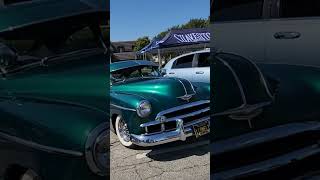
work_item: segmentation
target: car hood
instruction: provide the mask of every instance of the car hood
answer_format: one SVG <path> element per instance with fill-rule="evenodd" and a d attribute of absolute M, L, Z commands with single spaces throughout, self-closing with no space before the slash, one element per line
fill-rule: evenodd
<path fill-rule="evenodd" d="M 193 87 L 192 83 L 184 79 L 174 78 L 165 78 L 162 77 L 158 78 L 143 78 L 129 81 L 115 85 L 112 88 L 112 92 L 117 93 L 127 94 L 131 94 L 141 96 L 146 99 L 168 99 L 168 97 L 174 97 L 174 99 L 178 99 L 177 98 L 185 95 L 186 94 L 195 94 L 194 85 Z"/>
<path fill-rule="evenodd" d="M 126 107 L 135 109 L 138 102 L 142 100 L 147 100 L 151 103 L 153 110 L 153 115 L 149 117 L 152 119 L 160 111 L 191 102 L 202 100 L 209 100 L 210 93 L 209 92 L 209 85 L 204 83 L 193 84 L 187 80 L 183 79 L 175 78 L 167 78 L 161 77 L 159 78 L 147 78 L 135 80 L 128 82 L 118 84 L 112 86 L 111 91 L 111 103 Z M 179 98 L 187 94 L 194 96 L 188 101 Z"/>
<path fill-rule="evenodd" d="M 91 17 L 97 19 L 101 18 L 100 20 L 106 21 L 108 17 L 108 13 L 109 9 L 106 1 L 92 0 L 70 0 L 66 1 L 62 0 L 43 0 L 39 1 L 29 2 L 5 6 L 4 8 L 0 8 L 0 36 L 8 36 L 12 35 L 17 36 L 21 35 L 22 37 L 27 35 L 30 36 L 35 36 L 41 32 L 45 32 L 44 30 L 56 29 L 58 27 L 63 27 L 58 25 L 54 22 L 64 23 L 59 21 L 63 19 L 75 19 L 79 17 Z M 82 18 L 84 22 L 89 18 Z M 50 31 L 53 32 L 59 32 L 57 31 Z"/>

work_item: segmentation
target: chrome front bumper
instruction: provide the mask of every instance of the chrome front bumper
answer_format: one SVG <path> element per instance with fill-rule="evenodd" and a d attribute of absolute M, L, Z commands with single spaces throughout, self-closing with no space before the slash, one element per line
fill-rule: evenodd
<path fill-rule="evenodd" d="M 159 133 L 147 135 L 139 135 L 131 134 L 131 141 L 135 144 L 142 147 L 153 146 L 167 143 L 177 141 L 185 141 L 187 137 L 191 137 L 191 136 L 195 135 L 193 129 L 193 125 L 196 125 L 202 123 L 206 121 L 210 124 L 210 118 L 205 118 L 203 119 L 195 122 L 184 126 L 183 120 L 179 119 L 176 120 L 177 126 L 175 130 L 171 131 L 167 131 Z"/>

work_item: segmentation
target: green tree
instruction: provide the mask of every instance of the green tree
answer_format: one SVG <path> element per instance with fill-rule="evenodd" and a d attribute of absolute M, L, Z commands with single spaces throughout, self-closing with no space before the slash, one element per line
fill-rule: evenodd
<path fill-rule="evenodd" d="M 181 29 L 197 28 L 204 28 L 208 27 L 209 23 L 210 22 L 206 19 L 201 19 L 201 18 L 199 19 L 192 19 L 188 22 L 185 24 L 181 25 Z"/>
<path fill-rule="evenodd" d="M 208 27 L 210 23 L 209 18 L 205 19 L 199 18 L 193 18 L 195 19 L 190 19 L 187 23 L 180 25 L 176 25 L 169 28 L 165 31 L 161 32 L 157 35 L 156 34 L 156 38 L 163 38 L 169 31 L 173 30 L 182 29 L 199 28 L 204 28 Z"/>
<path fill-rule="evenodd" d="M 150 43 L 150 39 L 146 36 L 143 37 L 139 38 L 138 38 L 135 43 L 134 46 L 134 51 L 138 51 L 142 49 L 144 47 Z"/>

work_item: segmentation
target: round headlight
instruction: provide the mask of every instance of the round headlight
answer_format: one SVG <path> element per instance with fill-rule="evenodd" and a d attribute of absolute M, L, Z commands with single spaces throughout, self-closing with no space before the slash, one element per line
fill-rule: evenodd
<path fill-rule="evenodd" d="M 151 113 L 151 105 L 148 101 L 144 100 L 142 101 L 138 104 L 137 111 L 138 116 L 143 117 L 143 118 L 149 116 Z"/>
<path fill-rule="evenodd" d="M 109 160 L 109 156 L 108 152 L 109 152 L 108 148 L 109 138 L 109 134 L 107 130 L 107 123 L 102 123 L 90 133 L 86 143 L 86 149 L 85 153 L 86 155 L 86 159 L 90 169 L 96 174 L 102 176 L 106 176 L 108 167 L 107 167 Z"/>

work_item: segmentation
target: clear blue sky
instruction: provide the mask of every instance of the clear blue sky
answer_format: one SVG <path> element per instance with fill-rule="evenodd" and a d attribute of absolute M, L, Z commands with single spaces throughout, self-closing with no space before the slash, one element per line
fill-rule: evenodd
<path fill-rule="evenodd" d="M 207 18 L 210 14 L 210 0 L 110 0 L 110 11 L 111 15 L 110 19 L 111 37 L 111 41 L 120 41 L 135 40 L 140 37 L 144 36 L 148 36 L 152 38 L 159 33 L 165 30 L 174 25 L 182 24 L 188 22 L 192 18 Z"/>

